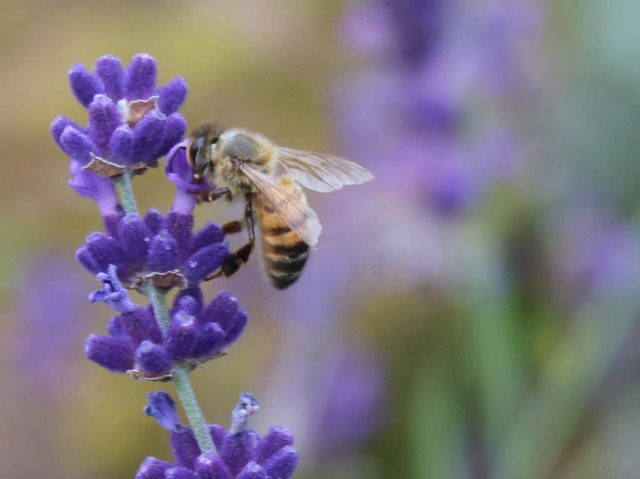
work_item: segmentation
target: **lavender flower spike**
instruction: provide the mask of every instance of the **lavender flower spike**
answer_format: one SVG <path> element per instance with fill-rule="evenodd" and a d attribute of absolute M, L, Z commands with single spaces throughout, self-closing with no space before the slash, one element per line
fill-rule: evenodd
<path fill-rule="evenodd" d="M 51 126 L 52 135 L 64 152 L 87 169 L 101 176 L 116 177 L 127 171 L 142 172 L 146 167 L 155 165 L 160 157 L 166 154 L 173 144 L 179 142 L 186 130 L 186 123 L 181 114 L 177 112 L 187 95 L 186 82 L 181 78 L 176 78 L 163 87 L 156 89 L 157 65 L 155 59 L 149 55 L 140 54 L 133 57 L 127 71 L 122 68 L 120 60 L 113 56 L 102 57 L 96 63 L 96 73 L 91 73 L 83 65 L 75 65 L 68 74 L 72 91 L 81 104 L 88 109 L 89 122 L 85 130 L 61 117 L 56 118 Z"/>
<path fill-rule="evenodd" d="M 111 320 L 108 329 L 111 336 L 99 336 L 87 342 L 86 349 L 87 358 L 112 371 L 129 373 L 135 378 L 160 381 L 170 378 L 178 367 L 187 365 L 191 368 L 224 354 L 226 350 L 239 336 L 247 321 L 247 315 L 239 306 L 236 299 L 223 291 L 206 308 L 196 299 L 186 294 L 178 295 L 175 300 L 167 330 L 163 335 L 158 328 L 154 311 L 136 306 Z M 242 408 L 234 412 L 233 430 L 238 431 L 244 428 L 249 417 L 257 408 L 257 403 L 251 395 L 243 393 L 241 404 Z M 109 276 L 106 280 L 117 297 L 111 301 L 119 306 L 126 304 L 117 296 L 119 289 L 111 283 L 118 281 L 116 277 Z M 111 344 L 115 345 L 112 353 L 105 359 L 105 349 Z M 232 305 L 225 309 L 220 308 L 221 304 Z M 115 268 L 110 268 L 111 272 L 115 275 Z"/>
<path fill-rule="evenodd" d="M 209 426 L 211 437 L 220 453 L 211 451 L 201 454 L 197 447 L 192 430 L 180 424 L 175 409 L 175 403 L 167 393 L 161 391 L 148 394 L 149 405 L 144 409 L 147 414 L 154 417 L 163 428 L 169 430 L 172 449 L 176 465 L 151 457 L 146 458 L 138 472 L 137 478 L 155 478 L 164 479 L 177 477 L 245 479 L 268 478 L 287 479 L 293 475 L 298 462 L 298 453 L 292 446 L 293 438 L 286 428 L 274 427 L 262 438 L 254 430 L 226 431 L 222 426 L 214 425 Z M 242 415 L 246 420 L 257 407 L 257 402 L 251 394 L 242 393 L 240 400 L 234 410 L 234 422 L 237 411 L 252 412 Z"/>
<path fill-rule="evenodd" d="M 201 282 L 221 267 L 229 253 L 223 229 L 218 224 L 208 223 L 195 232 L 193 213 L 198 193 L 214 188 L 209 182 L 194 182 L 193 172 L 185 154 L 190 140 L 182 141 L 187 123 L 178 111 L 187 96 L 186 81 L 179 76 L 158 89 L 156 83 L 158 68 L 154 58 L 146 54 L 134 55 L 127 69 L 115 56 L 105 56 L 97 60 L 94 73 L 76 64 L 68 74 L 72 92 L 88 113 L 88 122 L 84 127 L 63 116 L 55 117 L 50 129 L 53 139 L 71 160 L 72 188 L 79 194 L 95 201 L 103 217 L 104 231 L 91 232 L 76 253 L 77 261 L 98 279 L 102 287 L 90 295 L 90 302 L 103 302 L 117 313 L 106 325 L 106 335 L 92 334 L 85 341 L 85 357 L 111 372 L 126 373 L 133 379 L 173 383 L 189 423 L 183 426 L 178 417 L 174 400 L 163 391 L 150 394 L 145 412 L 168 431 L 175 463 L 149 457 L 144 460 L 135 477 L 139 479 L 288 479 L 295 469 L 298 453 L 291 447 L 292 435 L 282 428 L 274 428 L 263 438 L 247 427 L 250 416 L 259 408 L 253 395 L 244 392 L 234 411 L 230 430 L 206 422 L 188 377 L 199 365 L 225 354 L 245 329 L 248 317 L 234 296 L 224 290 L 207 303 L 200 288 Z M 177 189 L 172 211 L 166 215 L 152 209 L 140 216 L 131 179 L 152 167 L 167 153 L 168 157 L 166 173 Z M 129 289 L 148 297 L 149 304 L 141 305 L 131 300 Z M 167 295 L 174 287 L 173 304 L 168 304 Z"/>
<path fill-rule="evenodd" d="M 108 273 L 109 264 L 117 265 L 117 278 L 127 287 L 134 287 L 142 281 L 155 278 L 156 285 L 164 290 L 187 285 L 196 286 L 208 275 L 218 269 L 229 254 L 228 247 L 224 241 L 224 235 L 220 227 L 213 223 L 206 224 L 200 233 L 192 234 L 193 216 L 173 213 L 166 217 L 152 210 L 143 220 L 134 215 L 118 216 L 110 225 L 109 235 L 95 232 L 87 237 L 84 246 L 79 249 L 78 256 L 83 266 L 93 273 Z"/>

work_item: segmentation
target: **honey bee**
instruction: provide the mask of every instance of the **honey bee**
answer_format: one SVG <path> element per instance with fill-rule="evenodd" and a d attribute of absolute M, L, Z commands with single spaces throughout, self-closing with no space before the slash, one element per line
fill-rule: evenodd
<path fill-rule="evenodd" d="M 255 244 L 255 222 L 260 227 L 262 256 L 265 271 L 271 283 L 278 289 L 287 288 L 298 279 L 308 258 L 310 247 L 316 246 L 322 228 L 317 214 L 309 207 L 301 186 L 319 192 L 328 192 L 339 189 L 346 185 L 360 184 L 372 180 L 373 176 L 368 170 L 353 162 L 335 156 L 281 147 L 276 145 L 263 135 L 236 128 L 226 130 L 214 125 L 202 125 L 191 134 L 187 152 L 188 161 L 193 169 L 195 182 L 200 182 L 207 176 L 214 184 L 216 188 L 209 192 L 198 194 L 202 201 L 215 201 L 222 198 L 230 201 L 241 197 L 245 203 L 243 220 L 230 222 L 222 226 L 225 233 L 234 233 L 247 229 L 248 242 L 230 255 L 219 270 L 209 277 L 230 276 L 248 261 Z"/>

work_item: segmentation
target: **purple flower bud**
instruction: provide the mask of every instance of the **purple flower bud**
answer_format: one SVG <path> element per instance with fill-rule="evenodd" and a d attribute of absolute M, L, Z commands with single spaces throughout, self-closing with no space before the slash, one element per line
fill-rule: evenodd
<path fill-rule="evenodd" d="M 132 129 L 129 125 L 125 124 L 119 126 L 113 133 L 110 139 L 108 147 L 111 155 L 111 159 L 122 165 L 129 165 L 134 163 L 133 150 L 133 139 L 134 135 Z"/>
<path fill-rule="evenodd" d="M 146 261 L 149 247 L 151 240 L 151 233 L 143 221 L 139 219 L 136 215 L 127 215 L 121 220 L 119 231 L 119 237 L 126 259 L 134 264 L 137 269 L 143 266 Z"/>
<path fill-rule="evenodd" d="M 165 122 L 164 137 L 163 141 L 155 152 L 155 157 L 161 157 L 165 155 L 181 140 L 185 133 L 187 128 L 187 124 L 182 114 L 178 113 L 174 113 L 167 117 Z"/>
<path fill-rule="evenodd" d="M 165 218 L 163 214 L 157 210 L 153 209 L 149 209 L 145 215 L 143 220 L 146 225 L 149 229 L 152 234 L 156 235 L 164 228 L 165 222 Z"/>
<path fill-rule="evenodd" d="M 233 318 L 232 323 L 228 324 L 227 328 L 225 331 L 225 338 L 224 342 L 223 347 L 226 347 L 236 341 L 239 337 L 245 328 L 248 321 L 248 315 L 243 309 L 239 309 L 239 310 Z"/>
<path fill-rule="evenodd" d="M 258 442 L 258 437 L 254 430 L 244 430 L 234 434 L 230 434 L 226 437 L 220 452 L 220 455 L 230 470 L 233 476 L 237 475 L 248 462 L 253 458 L 252 453 Z"/>
<path fill-rule="evenodd" d="M 93 100 L 94 96 L 103 92 L 103 88 L 102 81 L 90 72 L 81 64 L 76 64 L 71 69 L 68 76 L 69 78 L 71 88 L 76 98 L 84 107 L 88 107 Z"/>
<path fill-rule="evenodd" d="M 215 322 L 220 324 L 222 328 L 226 330 L 232 325 L 234 317 L 240 308 L 238 301 L 232 294 L 226 291 L 220 291 L 217 295 L 204 310 L 200 318 L 201 322 Z"/>
<path fill-rule="evenodd" d="M 159 425 L 165 429 L 172 431 L 182 426 L 176 411 L 175 402 L 168 393 L 161 391 L 157 391 L 155 392 L 148 393 L 147 400 L 147 405 L 145 408 L 145 414 L 156 419 Z"/>
<path fill-rule="evenodd" d="M 84 132 L 84 128 L 79 125 L 68 118 L 63 116 L 57 116 L 52 122 L 50 127 L 50 131 L 54 140 L 60 148 L 63 148 L 60 138 L 66 127 L 70 126 L 77 130 L 77 131 Z"/>
<path fill-rule="evenodd" d="M 219 425 L 215 424 L 211 424 L 207 427 L 209 428 L 209 432 L 216 447 L 216 449 L 220 450 L 224 444 L 224 440 L 227 434 L 225 428 Z"/>
<path fill-rule="evenodd" d="M 192 231 L 194 220 L 192 215 L 185 215 L 174 212 L 171 212 L 167 218 L 166 228 L 170 235 L 176 240 L 179 249 L 182 254 L 181 260 L 185 259 L 189 243 L 191 239 Z"/>
<path fill-rule="evenodd" d="M 217 223 L 208 222 L 197 232 L 192 237 L 189 247 L 189 252 L 193 253 L 202 248 L 213 244 L 222 242 L 224 239 L 224 233 L 221 227 Z"/>
<path fill-rule="evenodd" d="M 165 473 L 173 466 L 169 463 L 158 459 L 153 457 L 147 457 L 143 462 L 140 467 L 134 479 L 165 479 Z"/>
<path fill-rule="evenodd" d="M 193 350 L 192 354 L 194 358 L 205 358 L 220 350 L 225 334 L 218 324 L 214 323 L 209 323 L 199 328 L 199 332 L 197 342 Z"/>
<path fill-rule="evenodd" d="M 205 321 L 214 321 L 218 323 L 224 324 L 225 318 L 232 318 L 240 308 L 237 298 L 227 291 L 220 291 L 216 297 L 211 301 L 204 311 L 202 316 L 206 317 Z"/>
<path fill-rule="evenodd" d="M 108 96 L 115 102 L 123 98 L 125 73 L 121 63 L 120 59 L 112 55 L 108 55 L 100 58 L 96 61 L 95 68 L 96 75 L 102 80 L 104 88 L 104 93 Z"/>
<path fill-rule="evenodd" d="M 88 251 L 92 256 L 93 262 L 99 267 L 101 272 L 106 272 L 110 264 L 118 266 L 121 262 L 123 258 L 123 252 L 118 241 L 114 238 L 110 237 L 98 232 L 93 232 L 86 238 L 85 243 L 88 249 Z"/>
<path fill-rule="evenodd" d="M 263 464 L 264 470 L 270 478 L 276 479 L 287 479 L 291 477 L 296 468 L 299 457 L 298 453 L 292 446 L 286 446 L 275 454 Z"/>
<path fill-rule="evenodd" d="M 127 70 L 127 76 L 125 86 L 125 95 L 126 99 L 131 100 L 148 99 L 153 93 L 155 89 L 157 70 L 157 65 L 154 58 L 147 54 L 137 54 L 132 59 Z"/>
<path fill-rule="evenodd" d="M 183 267 L 182 272 L 190 283 L 196 283 L 200 281 L 206 276 L 215 271 L 220 267 L 229 254 L 227 245 L 222 243 L 216 244 L 202 248 L 188 258 Z"/>
<path fill-rule="evenodd" d="M 195 470 L 200 479 L 232 479 L 232 475 L 225 463 L 216 454 L 206 453 L 197 458 L 195 466 Z"/>
<path fill-rule="evenodd" d="M 281 449 L 286 446 L 291 446 L 293 443 L 293 437 L 289 430 L 286 428 L 278 426 L 273 426 L 258 444 L 255 455 L 255 460 L 259 463 L 263 463 Z"/>
<path fill-rule="evenodd" d="M 247 392 L 242 392 L 238 402 L 232 412 L 232 419 L 231 426 L 229 433 L 233 435 L 245 430 L 248 424 L 249 418 L 260 408 L 257 399 L 251 394 Z"/>
<path fill-rule="evenodd" d="M 88 108 L 89 120 L 88 132 L 93 143 L 103 157 L 109 157 L 109 145 L 111 137 L 115 130 L 122 122 L 114 102 L 108 96 L 100 94 L 95 96 Z"/>
<path fill-rule="evenodd" d="M 158 344 L 162 342 L 162 334 L 151 310 L 147 308 L 138 308 L 130 312 L 125 313 L 121 316 L 123 326 L 131 341 L 134 347 L 138 347 L 143 341 L 148 340 Z"/>
<path fill-rule="evenodd" d="M 134 363 L 133 351 L 128 341 L 120 339 L 92 334 L 87 339 L 85 343 L 85 355 L 91 360 L 113 372 L 125 372 L 133 367 Z"/>
<path fill-rule="evenodd" d="M 181 314 L 195 316 L 199 314 L 202 308 L 201 300 L 202 300 L 201 294 L 199 288 L 191 288 L 180 291 L 181 294 L 174 299 L 174 311 L 172 311 L 172 315 Z M 195 293 L 193 294 L 187 294 L 187 292 Z M 197 292 L 200 292 L 198 295 Z"/>
<path fill-rule="evenodd" d="M 135 354 L 136 364 L 138 364 L 143 371 L 153 376 L 158 376 L 167 373 L 171 368 L 171 360 L 165 348 L 150 341 L 144 340 L 137 349 Z"/>
<path fill-rule="evenodd" d="M 196 459 L 200 454 L 200 450 L 195 437 L 191 429 L 184 427 L 180 427 L 172 430 L 170 434 L 170 446 L 176 462 L 179 465 L 191 469 L 195 468 Z"/>
<path fill-rule="evenodd" d="M 117 276 L 115 265 L 109 265 L 108 269 L 108 273 L 98 273 L 97 277 L 103 284 L 103 289 L 95 292 L 90 295 L 90 302 L 104 302 L 117 311 L 122 313 L 131 312 L 140 308 L 129 299 L 128 292 L 122 285 Z"/>
<path fill-rule="evenodd" d="M 178 264 L 179 253 L 177 243 L 174 238 L 173 239 L 165 229 L 152 239 L 149 249 L 149 254 L 148 267 L 150 271 L 157 272 L 164 272 L 174 270 Z"/>
<path fill-rule="evenodd" d="M 178 314 L 171 322 L 165 338 L 165 345 L 170 356 L 174 361 L 178 362 L 188 358 L 194 349 L 198 339 L 198 326 L 197 321 L 193 316 L 189 316 Z"/>
<path fill-rule="evenodd" d="M 86 245 L 82 245 L 76 252 L 76 258 L 81 265 L 90 272 L 95 275 L 101 271 L 101 265 L 97 264 L 89 250 Z"/>
<path fill-rule="evenodd" d="M 186 80 L 178 76 L 162 87 L 158 89 L 157 95 L 159 96 L 158 103 L 158 109 L 166 115 L 170 115 L 179 110 L 187 96 L 187 87 Z"/>
<path fill-rule="evenodd" d="M 125 329 L 121 316 L 114 317 L 107 323 L 106 328 L 109 333 L 113 338 L 130 342 L 129 336 Z"/>
<path fill-rule="evenodd" d="M 88 164 L 91 160 L 91 153 L 97 154 L 98 151 L 96 147 L 85 133 L 70 125 L 65 128 L 59 138 L 60 143 L 65 153 L 75 160 L 83 165 Z"/>
<path fill-rule="evenodd" d="M 245 465 L 245 466 L 236 477 L 236 479 L 267 479 L 266 473 L 262 466 L 253 461 L 251 461 Z"/>
<path fill-rule="evenodd" d="M 148 163 L 158 158 L 155 154 L 163 140 L 166 118 L 160 113 L 156 111 L 151 111 L 137 124 L 133 131 L 133 157 L 135 162 Z"/>
<path fill-rule="evenodd" d="M 193 472 L 185 468 L 181 467 L 176 467 L 169 470 L 165 473 L 164 479 L 199 479 L 197 475 Z"/>

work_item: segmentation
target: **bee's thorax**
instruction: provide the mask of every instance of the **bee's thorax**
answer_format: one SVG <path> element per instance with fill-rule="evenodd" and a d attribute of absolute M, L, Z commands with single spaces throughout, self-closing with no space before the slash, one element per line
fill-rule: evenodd
<path fill-rule="evenodd" d="M 221 134 L 217 143 L 213 148 L 211 169 L 214 181 L 217 185 L 229 188 L 233 195 L 255 193 L 256 189 L 252 182 L 241 172 L 239 167 L 241 163 L 267 175 L 273 175 L 275 170 L 275 148 L 269 140 L 261 135 L 252 133 L 239 129 L 230 129 Z"/>

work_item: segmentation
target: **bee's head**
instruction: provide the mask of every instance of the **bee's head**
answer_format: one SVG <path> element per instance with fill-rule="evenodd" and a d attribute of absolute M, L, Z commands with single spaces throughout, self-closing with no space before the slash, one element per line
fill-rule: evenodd
<path fill-rule="evenodd" d="M 199 181 L 208 172 L 212 173 L 213 167 L 213 151 L 223 130 L 220 126 L 206 124 L 195 129 L 190 136 L 190 142 L 187 151 L 187 159 L 193 170 L 194 174 L 194 180 Z"/>

